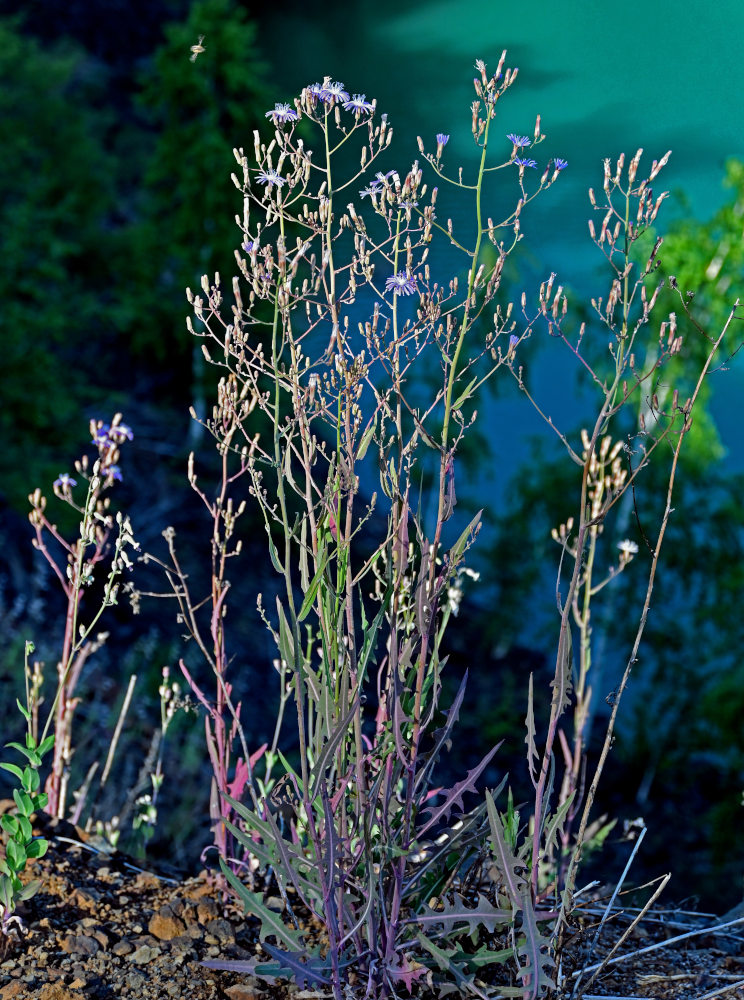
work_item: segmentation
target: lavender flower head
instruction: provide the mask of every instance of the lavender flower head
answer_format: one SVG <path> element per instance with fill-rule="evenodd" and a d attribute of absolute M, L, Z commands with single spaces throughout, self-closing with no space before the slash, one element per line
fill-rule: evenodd
<path fill-rule="evenodd" d="M 436 136 L 437 146 L 442 148 L 449 142 L 450 136 L 449 134 L 439 133 Z"/>
<path fill-rule="evenodd" d="M 532 168 L 536 168 L 537 166 L 535 159 L 528 159 L 517 157 L 515 157 L 513 162 L 521 168 L 527 167 Z"/>
<path fill-rule="evenodd" d="M 298 113 L 288 104 L 276 103 L 274 110 L 265 113 L 265 118 L 271 118 L 276 126 L 290 122 L 296 122 L 298 119 Z"/>
<path fill-rule="evenodd" d="M 567 165 L 567 160 L 559 158 L 554 158 L 553 162 L 554 170 L 559 171 L 563 170 Z"/>
<path fill-rule="evenodd" d="M 272 169 L 267 171 L 263 170 L 258 172 L 257 179 L 260 184 L 266 184 L 270 188 L 275 185 L 280 188 L 282 187 L 286 180 L 275 170 Z"/>
<path fill-rule="evenodd" d="M 68 474 L 63 472 L 54 482 L 53 485 L 55 489 L 59 489 L 66 491 L 72 487 L 77 485 L 77 481 Z"/>
<path fill-rule="evenodd" d="M 511 133 L 506 136 L 512 143 L 516 147 L 520 149 L 527 147 L 531 144 L 531 140 L 527 136 L 523 136 Z"/>
<path fill-rule="evenodd" d="M 519 338 L 516 334 L 511 334 L 509 340 L 508 354 L 513 354 L 519 342 Z"/>
<path fill-rule="evenodd" d="M 401 271 L 387 278 L 385 286 L 386 291 L 408 296 L 414 294 L 417 290 L 416 278 L 408 275 L 405 271 Z"/>
<path fill-rule="evenodd" d="M 100 448 L 108 447 L 112 442 L 109 437 L 110 425 L 103 423 L 93 434 L 91 442 Z"/>
<path fill-rule="evenodd" d="M 250 254 L 257 246 L 257 241 L 250 240 L 246 240 L 241 245 L 244 252 Z"/>
<path fill-rule="evenodd" d="M 362 94 L 356 94 L 350 99 L 342 103 L 345 110 L 352 112 L 358 116 L 363 113 L 370 113 L 374 112 L 374 104 L 366 101 L 366 95 Z"/>
<path fill-rule="evenodd" d="M 320 98 L 326 103 L 330 103 L 334 101 L 348 102 L 350 98 L 348 93 L 344 88 L 343 84 L 339 82 L 331 82 L 330 78 L 326 78 L 322 87 L 319 93 Z"/>
<path fill-rule="evenodd" d="M 112 443 L 119 444 L 126 440 L 130 441 L 133 440 L 133 433 L 131 429 L 127 424 L 121 422 L 109 428 L 107 432 L 108 440 Z"/>

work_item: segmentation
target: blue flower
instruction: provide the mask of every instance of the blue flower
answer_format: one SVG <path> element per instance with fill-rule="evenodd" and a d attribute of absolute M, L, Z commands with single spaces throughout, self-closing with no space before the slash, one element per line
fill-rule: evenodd
<path fill-rule="evenodd" d="M 257 176 L 257 179 L 260 184 L 267 184 L 270 188 L 274 185 L 282 187 L 286 180 L 275 170 L 260 170 Z"/>
<path fill-rule="evenodd" d="M 511 334 L 509 340 L 508 355 L 512 355 L 516 348 L 520 339 L 517 335 Z"/>
<path fill-rule="evenodd" d="M 567 161 L 563 159 L 559 158 L 555 158 L 553 162 L 554 169 L 559 171 L 564 169 L 567 165 Z"/>
<path fill-rule="evenodd" d="M 122 476 L 120 468 L 118 465 L 112 465 L 104 470 L 109 478 L 113 480 L 121 482 L 122 480 Z"/>
<path fill-rule="evenodd" d="M 386 181 L 396 173 L 396 170 L 391 170 L 386 173 L 378 172 L 375 178 L 370 183 L 367 188 L 360 190 L 360 195 L 363 197 L 368 196 L 372 197 L 379 194 L 382 190 Z"/>
<path fill-rule="evenodd" d="M 409 295 L 414 294 L 417 290 L 416 280 L 414 276 L 409 276 L 405 271 L 401 271 L 387 278 L 385 286 L 386 291 L 391 291 L 395 294 Z"/>
<path fill-rule="evenodd" d="M 119 422 L 117 425 L 110 428 L 107 435 L 109 440 L 114 443 L 119 443 L 125 440 L 133 441 L 133 433 L 130 427 L 124 423 Z"/>
<path fill-rule="evenodd" d="M 531 159 L 524 159 L 519 157 L 515 157 L 513 162 L 520 167 L 536 168 L 537 165 L 535 160 Z"/>
<path fill-rule="evenodd" d="M 257 241 L 244 241 L 242 245 L 242 249 L 247 253 L 251 253 L 257 246 Z"/>
<path fill-rule="evenodd" d="M 371 103 L 366 101 L 366 95 L 362 94 L 355 94 L 352 99 L 345 101 L 343 105 L 345 110 L 353 112 L 357 115 L 361 114 L 363 112 L 372 113 L 374 110 L 374 105 Z"/>
<path fill-rule="evenodd" d="M 271 118 L 276 126 L 288 122 L 294 122 L 298 120 L 298 113 L 288 104 L 276 103 L 274 110 L 265 113 L 265 117 Z"/>
<path fill-rule="evenodd" d="M 108 424 L 102 424 L 100 428 L 99 427 L 92 439 L 92 443 L 96 445 L 100 448 L 109 446 L 112 442 L 109 437 L 110 425 Z"/>
<path fill-rule="evenodd" d="M 506 136 L 513 144 L 516 148 L 524 148 L 530 145 L 532 141 L 527 137 L 511 133 Z"/>
<path fill-rule="evenodd" d="M 437 145 L 442 148 L 448 143 L 450 138 L 449 134 L 438 133 L 436 136 Z"/>
<path fill-rule="evenodd" d="M 68 474 L 63 472 L 53 484 L 55 489 L 67 490 L 77 485 L 77 481 Z"/>
<path fill-rule="evenodd" d="M 346 92 L 342 83 L 338 82 L 325 82 L 320 90 L 319 95 L 324 102 L 330 102 L 334 100 L 338 100 L 346 103 L 350 100 L 348 92 Z"/>

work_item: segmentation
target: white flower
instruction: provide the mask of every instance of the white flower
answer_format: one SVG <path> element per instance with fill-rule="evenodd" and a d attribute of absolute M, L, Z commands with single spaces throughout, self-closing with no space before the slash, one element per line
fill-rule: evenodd
<path fill-rule="evenodd" d="M 618 543 L 618 548 L 625 557 L 629 559 L 639 551 L 637 544 L 629 539 L 626 539 Z"/>

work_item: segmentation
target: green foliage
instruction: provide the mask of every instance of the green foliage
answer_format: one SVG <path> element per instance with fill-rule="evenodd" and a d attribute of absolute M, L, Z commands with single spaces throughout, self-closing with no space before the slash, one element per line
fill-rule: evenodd
<path fill-rule="evenodd" d="M 229 173 L 234 163 L 233 148 L 251 144 L 253 131 L 270 105 L 263 81 L 266 70 L 257 50 L 255 27 L 237 0 L 195 0 L 185 21 L 167 25 L 164 42 L 141 75 L 140 103 L 155 138 L 147 164 L 141 206 L 141 223 L 133 229 L 129 273 L 138 291 L 131 332 L 133 348 L 153 359 L 185 362 L 191 353 L 172 317 L 183 314 L 185 286 L 197 287 L 202 273 L 229 272 L 235 267 L 236 231 L 234 219 L 241 206 Z M 202 35 L 204 51 L 191 61 L 189 52 Z"/>
<path fill-rule="evenodd" d="M 24 745 L 13 741 L 5 745 L 17 751 L 28 761 L 23 768 L 9 762 L 0 762 L 0 767 L 14 776 L 21 786 L 12 790 L 17 812 L 0 816 L 0 825 L 7 835 L 5 857 L 0 859 L 0 933 L 7 933 L 13 922 L 18 922 L 18 918 L 13 915 L 18 902 L 32 897 L 41 885 L 37 879 L 24 885 L 20 877 L 28 861 L 42 857 L 46 852 L 48 845 L 44 838 L 34 838 L 31 822 L 32 815 L 47 805 L 47 794 L 39 792 L 40 782 L 38 770 L 41 766 L 44 758 L 54 744 L 54 736 L 49 736 L 38 743 L 31 730 L 31 713 L 17 700 L 17 705 L 28 726 Z M 33 643 L 26 643 L 26 659 L 33 650 Z"/>
<path fill-rule="evenodd" d="M 0 21 L 0 146 L 0 225 L 3 235 L 3 265 L 0 269 L 0 298 L 2 305 L 2 407 L 0 411 L 0 481 L 11 502 L 21 507 L 31 485 L 58 474 L 55 457 L 71 443 L 71 429 L 91 391 L 85 386 L 95 365 L 104 364 L 109 333 L 101 304 L 108 297 L 112 279 L 108 256 L 108 216 L 112 209 L 112 164 L 102 144 L 105 118 L 91 107 L 96 86 L 85 84 L 84 53 L 67 45 L 46 49 L 18 32 L 14 21 Z"/>

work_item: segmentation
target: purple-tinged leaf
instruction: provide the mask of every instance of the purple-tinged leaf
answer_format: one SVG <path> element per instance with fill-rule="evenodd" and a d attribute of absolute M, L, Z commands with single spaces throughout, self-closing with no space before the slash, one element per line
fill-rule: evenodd
<path fill-rule="evenodd" d="M 572 687 L 572 638 L 570 626 L 567 622 L 565 629 L 561 628 L 556 665 L 555 676 L 551 684 L 553 691 L 551 713 L 551 719 L 557 719 L 568 706 Z"/>
<path fill-rule="evenodd" d="M 359 700 L 357 697 L 352 704 L 349 710 L 325 743 L 319 757 L 312 770 L 310 778 L 311 791 L 309 799 L 310 805 L 314 802 L 319 790 L 321 782 L 324 778 L 328 763 L 341 741 L 347 733 L 359 707 Z"/>
<path fill-rule="evenodd" d="M 286 952 L 264 943 L 262 948 L 286 970 L 290 972 L 293 979 L 301 989 L 306 989 L 308 985 L 316 984 L 329 985 L 331 981 L 327 974 L 329 970 L 326 962 L 308 955 L 307 961 L 303 961 L 304 951 L 301 955 L 291 952 Z"/>
<path fill-rule="evenodd" d="M 458 804 L 462 812 L 465 812 L 463 796 L 467 791 L 478 792 L 475 783 L 504 741 L 501 741 L 488 753 L 476 767 L 467 772 L 467 777 L 445 792 L 445 800 L 441 805 L 425 810 L 429 815 L 429 819 L 417 833 L 419 840 L 428 831 L 437 824 L 447 820 L 453 808 Z"/>
<path fill-rule="evenodd" d="M 528 891 L 523 894 L 522 911 L 522 931 L 525 935 L 525 940 L 518 948 L 518 955 L 526 960 L 526 964 L 521 967 L 520 974 L 524 984 L 524 1000 L 537 1000 L 548 989 L 556 986 L 554 979 L 545 971 L 545 967 L 552 967 L 556 964 L 549 953 L 550 939 L 539 932 L 531 899 Z"/>
<path fill-rule="evenodd" d="M 534 717 L 533 686 L 533 676 L 531 672 L 529 679 L 528 694 L 528 707 L 526 719 L 527 734 L 525 740 L 527 747 L 527 761 L 531 780 L 533 785 L 536 789 L 538 781 L 536 767 L 539 761 L 539 756 L 536 743 L 536 731 Z"/>
<path fill-rule="evenodd" d="M 501 874 L 505 881 L 515 912 L 522 908 L 525 890 L 525 878 L 516 870 L 525 868 L 523 861 L 515 857 L 506 842 L 501 818 L 496 809 L 492 795 L 487 790 L 486 800 L 493 845 Z"/>
<path fill-rule="evenodd" d="M 404 984 L 409 994 L 412 995 L 414 982 L 424 976 L 428 971 L 427 967 L 410 961 L 406 955 L 403 955 L 400 966 L 395 966 L 391 964 L 387 965 L 386 970 L 389 977 Z"/>
<path fill-rule="evenodd" d="M 447 718 L 445 725 L 434 733 L 435 745 L 424 768 L 418 774 L 415 784 L 416 792 L 421 785 L 427 786 L 429 776 L 458 718 L 464 695 L 468 678 L 468 671 L 466 671 L 455 698 L 446 714 Z"/>
<path fill-rule="evenodd" d="M 489 933 L 493 933 L 497 925 L 509 922 L 513 919 L 513 912 L 509 909 L 497 909 L 484 896 L 480 896 L 473 908 L 466 907 L 463 898 L 455 895 L 455 902 L 451 903 L 445 899 L 442 910 L 438 911 L 428 907 L 409 921 L 423 927 L 440 925 L 452 929 L 455 925 L 465 923 L 468 927 L 468 933 L 472 934 L 481 926 L 485 926 Z"/>

